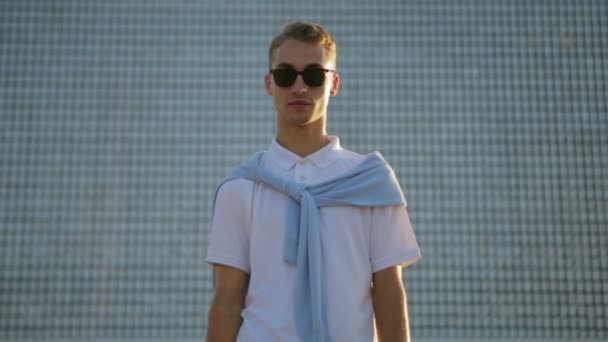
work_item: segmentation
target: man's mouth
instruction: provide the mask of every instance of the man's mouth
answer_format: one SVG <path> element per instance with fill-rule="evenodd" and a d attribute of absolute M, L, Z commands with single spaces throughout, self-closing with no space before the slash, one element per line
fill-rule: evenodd
<path fill-rule="evenodd" d="M 290 106 L 306 106 L 311 105 L 311 102 L 304 100 L 291 100 L 293 101 L 289 101 L 288 104 Z"/>

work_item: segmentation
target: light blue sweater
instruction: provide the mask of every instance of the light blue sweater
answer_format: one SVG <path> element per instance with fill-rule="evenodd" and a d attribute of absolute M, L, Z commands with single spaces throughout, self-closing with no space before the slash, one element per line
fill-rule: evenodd
<path fill-rule="evenodd" d="M 291 199 L 288 208 L 284 246 L 284 260 L 296 267 L 295 317 L 298 334 L 304 341 L 327 342 L 332 341 L 328 329 L 323 300 L 324 283 L 322 277 L 322 255 L 318 207 L 343 206 L 377 207 L 404 204 L 405 200 L 397 179 L 389 165 L 378 152 L 370 153 L 362 163 L 343 175 L 315 185 L 307 185 L 275 176 L 262 167 L 261 158 L 264 152 L 259 152 L 230 173 L 222 183 L 233 179 L 244 178 L 273 188 L 287 195 Z"/>

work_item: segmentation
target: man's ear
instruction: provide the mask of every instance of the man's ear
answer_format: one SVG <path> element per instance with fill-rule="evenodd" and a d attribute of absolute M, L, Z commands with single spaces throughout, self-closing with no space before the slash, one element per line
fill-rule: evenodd
<path fill-rule="evenodd" d="M 340 77 L 336 72 L 333 76 L 332 81 L 330 92 L 330 96 L 336 96 L 338 93 L 340 85 Z"/>
<path fill-rule="evenodd" d="M 273 96 L 271 84 L 271 74 L 269 73 L 267 73 L 264 79 L 265 88 L 268 95 Z"/>

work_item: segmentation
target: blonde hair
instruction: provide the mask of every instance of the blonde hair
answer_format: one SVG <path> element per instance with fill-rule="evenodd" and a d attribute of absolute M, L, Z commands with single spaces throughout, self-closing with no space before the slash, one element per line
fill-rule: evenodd
<path fill-rule="evenodd" d="M 275 50 L 287 39 L 293 39 L 297 41 L 308 43 L 324 47 L 328 55 L 336 62 L 337 56 L 337 49 L 336 44 L 331 34 L 324 29 L 321 25 L 309 22 L 293 22 L 284 26 L 280 33 L 272 40 L 269 50 L 269 63 L 271 63 Z"/>

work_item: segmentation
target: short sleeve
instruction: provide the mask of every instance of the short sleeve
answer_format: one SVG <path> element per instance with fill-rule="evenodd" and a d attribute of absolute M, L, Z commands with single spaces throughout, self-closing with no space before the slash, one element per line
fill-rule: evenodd
<path fill-rule="evenodd" d="M 240 269 L 248 273 L 250 272 L 249 251 L 250 224 L 253 186 L 253 182 L 242 179 L 237 179 L 228 181 L 219 187 L 215 201 L 215 206 L 213 210 L 213 218 L 210 227 L 210 233 L 207 253 L 206 262 L 212 264 L 222 264 Z"/>
<path fill-rule="evenodd" d="M 415 237 L 405 205 L 395 205 L 397 206 L 377 207 L 372 208 L 370 247 L 370 256 L 373 273 L 389 267 L 397 265 L 407 266 L 415 262 L 421 258 L 421 253 Z"/>

